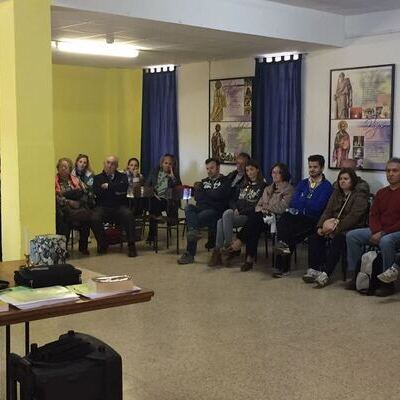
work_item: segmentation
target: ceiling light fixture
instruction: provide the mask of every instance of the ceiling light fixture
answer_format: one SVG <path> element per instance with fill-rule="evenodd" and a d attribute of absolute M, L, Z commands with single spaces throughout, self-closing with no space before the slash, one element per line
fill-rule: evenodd
<path fill-rule="evenodd" d="M 145 67 L 150 73 L 159 72 L 172 71 L 174 70 L 176 66 L 173 64 L 166 64 L 164 65 L 156 65 Z"/>
<path fill-rule="evenodd" d="M 96 55 L 129 58 L 136 58 L 139 54 L 139 50 L 135 46 L 121 43 L 110 43 L 98 41 L 80 40 L 65 40 L 61 39 L 56 41 L 51 42 L 53 48 L 59 51 L 72 53 L 92 55 Z"/>

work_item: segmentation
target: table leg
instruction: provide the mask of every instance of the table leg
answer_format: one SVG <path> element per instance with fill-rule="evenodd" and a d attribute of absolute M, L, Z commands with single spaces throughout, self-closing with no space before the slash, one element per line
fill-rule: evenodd
<path fill-rule="evenodd" d="M 25 356 L 26 354 L 27 356 L 30 351 L 30 327 L 29 322 L 25 322 Z"/>
<path fill-rule="evenodd" d="M 9 371 L 10 365 L 11 341 L 11 329 L 10 325 L 6 325 L 6 375 L 6 400 L 10 400 L 11 399 L 11 395 L 10 390 L 11 389 Z"/>

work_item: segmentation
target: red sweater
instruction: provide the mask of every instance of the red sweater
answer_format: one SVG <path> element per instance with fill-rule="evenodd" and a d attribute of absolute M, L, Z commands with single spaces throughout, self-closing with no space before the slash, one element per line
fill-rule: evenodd
<path fill-rule="evenodd" d="M 378 191 L 374 200 L 370 211 L 369 224 L 370 228 L 373 234 L 382 231 L 386 233 L 386 234 L 400 231 L 400 188 L 393 190 L 388 186 Z"/>

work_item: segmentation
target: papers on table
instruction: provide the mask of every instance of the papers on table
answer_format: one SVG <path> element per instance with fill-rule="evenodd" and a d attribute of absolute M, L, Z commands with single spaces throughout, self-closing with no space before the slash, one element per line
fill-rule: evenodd
<path fill-rule="evenodd" d="M 26 310 L 51 305 L 63 303 L 72 302 L 79 300 L 79 296 L 75 293 L 62 286 L 56 286 L 34 289 L 22 286 L 17 286 L 0 293 L 0 300 L 6 303 L 8 303 L 22 310 Z"/>
<path fill-rule="evenodd" d="M 108 292 L 96 292 L 90 284 L 86 283 L 82 283 L 84 284 L 72 285 L 66 287 L 76 294 L 86 297 L 90 299 L 95 299 L 107 297 L 125 293 L 135 293 L 140 292 L 141 288 L 137 286 L 133 286 L 130 290 L 123 290 Z"/>

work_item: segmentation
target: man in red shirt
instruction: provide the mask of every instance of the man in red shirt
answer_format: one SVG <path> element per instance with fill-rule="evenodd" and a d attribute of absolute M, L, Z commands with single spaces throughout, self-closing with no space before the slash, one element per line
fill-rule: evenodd
<path fill-rule="evenodd" d="M 346 237 L 348 253 L 348 269 L 353 273 L 364 251 L 364 246 L 370 244 L 379 246 L 382 254 L 384 274 L 379 275 L 379 279 L 384 282 L 377 290 L 375 294 L 381 297 L 387 296 L 394 293 L 394 286 L 392 282 L 398 278 L 398 271 L 395 263 L 396 249 L 400 247 L 400 158 L 392 158 L 387 162 L 386 169 L 386 174 L 389 185 L 379 190 L 376 195 L 370 211 L 369 224 L 369 228 L 356 229 L 347 233 Z"/>

